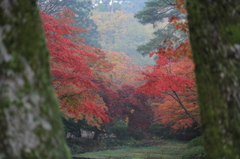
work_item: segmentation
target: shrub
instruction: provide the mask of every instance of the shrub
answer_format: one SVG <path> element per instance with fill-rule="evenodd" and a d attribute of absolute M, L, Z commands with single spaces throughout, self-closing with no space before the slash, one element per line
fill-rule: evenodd
<path fill-rule="evenodd" d="M 133 139 L 137 140 L 141 140 L 145 138 L 147 136 L 141 131 L 139 130 L 133 133 L 130 133 L 130 135 Z"/>
<path fill-rule="evenodd" d="M 165 138 L 165 137 L 169 136 L 170 131 L 170 127 L 163 128 L 163 125 L 161 124 L 156 123 L 152 123 L 152 125 L 150 125 L 150 131 L 149 132 L 157 136 L 157 137 L 161 137 Z"/>
<path fill-rule="evenodd" d="M 153 134 L 158 137 L 161 137 L 165 139 L 173 139 L 189 141 L 195 138 L 200 135 L 201 135 L 201 132 L 199 127 L 196 126 L 199 126 L 195 124 L 194 123 L 192 127 L 176 129 L 176 130 L 171 128 L 170 126 L 165 127 L 163 124 L 160 124 L 155 122 L 150 126 L 150 130 L 149 133 Z"/>
<path fill-rule="evenodd" d="M 187 149 L 182 157 L 182 159 L 206 159 L 206 156 L 205 151 L 203 147 L 204 146 L 197 146 Z"/>
<path fill-rule="evenodd" d="M 187 148 L 191 148 L 197 146 L 203 146 L 202 140 L 202 136 L 201 136 L 199 137 L 198 137 L 194 139 L 192 139 L 189 143 L 188 141 Z"/>
<path fill-rule="evenodd" d="M 81 153 L 84 152 L 84 148 L 81 148 L 83 147 L 76 145 L 72 145 L 74 146 L 70 147 L 71 154 Z"/>
<path fill-rule="evenodd" d="M 188 141 L 187 148 L 189 149 L 187 149 L 182 157 L 182 159 L 206 159 L 206 155 L 203 145 L 202 140 L 202 136 L 198 137 L 194 139 L 192 139 L 189 143 Z"/>
<path fill-rule="evenodd" d="M 125 121 L 121 120 L 123 121 L 120 121 L 114 124 L 114 126 L 110 128 L 110 132 L 114 134 L 119 139 L 125 139 L 129 138 L 129 132 L 127 130 L 127 124 L 126 126 Z"/>

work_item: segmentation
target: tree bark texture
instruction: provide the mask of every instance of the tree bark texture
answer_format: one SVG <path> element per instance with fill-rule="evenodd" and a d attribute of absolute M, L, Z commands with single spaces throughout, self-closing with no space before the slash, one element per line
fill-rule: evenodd
<path fill-rule="evenodd" d="M 200 107 L 201 121 L 204 139 L 204 144 L 207 154 L 207 158 L 212 159 L 218 159 L 222 158 L 229 159 L 236 159 L 240 158 L 240 0 L 187 0 L 186 6 L 187 6 L 190 35 L 191 44 L 195 66 L 196 79 L 199 103 Z"/>
<path fill-rule="evenodd" d="M 60 115 L 58 105 L 51 82 L 49 58 L 40 18 L 35 0 L 0 0 L 0 159 L 70 159 L 70 154 L 65 142 L 63 127 L 60 119 Z"/>

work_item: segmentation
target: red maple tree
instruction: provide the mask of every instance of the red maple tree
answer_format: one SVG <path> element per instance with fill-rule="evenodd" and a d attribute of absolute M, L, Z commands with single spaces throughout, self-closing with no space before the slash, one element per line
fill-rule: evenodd
<path fill-rule="evenodd" d="M 104 58 L 104 54 L 96 48 L 92 48 L 82 43 L 84 40 L 78 37 L 76 33 L 85 32 L 87 31 L 79 27 L 73 26 L 75 22 L 73 18 L 70 18 L 75 14 L 70 10 L 65 7 L 61 13 L 57 14 L 57 18 L 47 15 L 46 13 L 40 12 L 42 19 L 48 47 L 51 57 L 51 63 L 52 81 L 60 103 L 61 109 L 64 114 L 69 117 L 74 117 L 76 120 L 84 118 L 89 124 L 94 125 L 99 127 L 99 123 L 110 122 L 107 113 L 106 115 L 107 108 L 105 104 L 99 95 L 93 92 L 98 89 L 97 85 L 92 81 L 96 78 L 98 70 L 94 66 L 90 67 L 90 63 L 94 61 L 96 63 L 100 64 L 103 68 L 110 69 L 114 65 L 109 65 L 109 63 L 105 63 Z"/>
<path fill-rule="evenodd" d="M 161 97 L 161 101 L 157 103 L 153 103 L 153 105 L 158 106 L 154 111 L 155 116 L 155 120 L 167 126 L 169 125 L 176 129 L 183 127 L 191 126 L 195 122 L 200 124 L 199 119 L 198 107 L 197 103 L 195 87 L 195 78 L 193 70 L 194 66 L 193 62 L 186 58 L 178 59 L 172 56 L 173 52 L 177 50 L 169 49 L 165 49 L 168 51 L 163 51 L 153 52 L 158 54 L 158 60 L 157 64 L 153 67 L 151 72 L 145 72 L 143 80 L 147 80 L 145 84 L 137 88 L 136 92 L 140 92 L 150 95 L 154 96 Z"/>
<path fill-rule="evenodd" d="M 184 38 L 186 39 L 181 39 L 183 43 L 179 43 L 176 48 L 176 42 L 180 42 L 176 39 L 170 39 L 166 38 L 164 42 L 168 46 L 160 48 L 158 51 L 152 53 L 151 55 L 156 54 L 158 55 L 158 59 L 157 64 L 153 67 L 151 71 L 144 73 L 144 80 L 146 80 L 145 84 L 137 88 L 137 92 L 143 92 L 150 95 L 161 97 L 161 101 L 152 104 L 158 107 L 155 110 L 155 120 L 166 126 L 172 126 L 172 128 L 178 129 L 178 128 L 191 126 L 195 122 L 200 126 L 199 118 L 199 114 L 196 94 L 195 87 L 194 65 L 191 59 L 192 54 L 191 53 L 190 45 L 188 37 Z M 169 19 L 169 23 L 172 23 L 175 29 L 188 35 L 188 28 L 187 21 L 183 19 L 180 19 L 174 16 Z M 175 7 L 183 14 L 187 14 L 184 6 L 184 0 L 176 0 Z"/>
<path fill-rule="evenodd" d="M 117 90 L 117 91 L 119 98 L 115 101 L 117 101 L 115 106 L 114 107 L 115 110 L 112 115 L 121 119 L 127 119 L 128 123 L 128 131 L 133 132 L 139 131 L 144 132 L 148 131 L 149 127 L 151 124 L 152 120 L 153 112 L 149 103 L 148 102 L 148 97 L 143 93 L 135 93 L 135 87 L 131 85 L 123 85 L 122 88 Z"/>

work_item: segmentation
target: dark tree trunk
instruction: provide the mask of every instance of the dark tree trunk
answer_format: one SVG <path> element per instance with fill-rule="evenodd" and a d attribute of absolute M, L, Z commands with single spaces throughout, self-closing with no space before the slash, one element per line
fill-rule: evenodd
<path fill-rule="evenodd" d="M 209 159 L 218 159 L 222 158 L 231 159 L 235 159 L 240 158 L 240 14 L 240 0 L 187 0 L 188 22 L 189 20 L 190 37 L 193 54 L 193 59 L 196 67 L 195 69 L 197 86 L 201 117 L 201 121 L 204 139 L 204 145 Z"/>
<path fill-rule="evenodd" d="M 93 140 L 97 140 L 100 134 L 100 132 L 99 131 L 95 131 L 94 133 Z"/>
<path fill-rule="evenodd" d="M 38 11 L 35 0 L 0 0 L 0 104 L 0 159 L 69 159 L 70 155 L 64 139 L 64 133 L 62 124 L 60 118 L 58 103 L 51 84 L 51 78 L 49 70 L 49 59 L 48 52 L 46 48 L 45 39 Z"/>

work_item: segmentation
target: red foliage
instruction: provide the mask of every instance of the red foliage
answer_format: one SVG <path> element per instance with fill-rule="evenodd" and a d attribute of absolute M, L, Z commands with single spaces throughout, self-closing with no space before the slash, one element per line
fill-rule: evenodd
<path fill-rule="evenodd" d="M 71 17 L 75 13 L 65 8 L 62 13 L 57 14 L 58 18 L 56 19 L 51 16 L 47 15 L 46 13 L 40 12 L 42 19 L 48 47 L 51 57 L 51 70 L 53 78 L 53 84 L 60 102 L 62 111 L 66 114 L 65 115 L 79 119 L 85 118 L 89 123 L 98 127 L 98 123 L 105 122 L 109 122 L 109 119 L 106 113 L 106 107 L 97 94 L 91 93 L 98 89 L 98 87 L 93 81 L 96 75 L 99 70 L 93 69 L 97 67 L 90 66 L 90 62 L 94 61 L 106 69 L 106 71 L 110 70 L 114 66 L 104 61 L 105 56 L 104 56 L 103 52 L 99 51 L 100 49 L 90 47 L 83 44 L 82 45 L 83 39 L 79 38 L 76 33 L 85 32 L 87 31 L 79 27 L 71 26 L 76 22 Z"/>
<path fill-rule="evenodd" d="M 136 92 L 142 92 L 148 95 L 160 96 L 162 100 L 157 103 L 152 104 L 158 107 L 154 110 L 155 120 L 166 126 L 172 126 L 172 128 L 177 129 L 183 127 L 191 126 L 195 122 L 199 123 L 199 116 L 198 107 L 195 88 L 195 78 L 193 70 L 194 68 L 193 62 L 191 60 L 191 50 L 188 37 L 181 43 L 178 47 L 175 46 L 177 39 L 165 39 L 164 42 L 168 47 L 161 48 L 157 51 L 152 53 L 150 56 L 154 54 L 158 54 L 158 59 L 157 64 L 153 67 L 151 72 L 144 72 L 146 83 L 138 88 Z M 187 21 L 173 16 L 168 21 L 173 24 L 175 29 L 184 33 L 188 33 L 188 28 Z M 181 13 L 186 14 L 186 12 L 184 4 L 184 0 L 176 0 L 175 6 Z"/>
<path fill-rule="evenodd" d="M 117 90 L 119 97 L 116 104 L 115 108 L 116 110 L 117 107 L 117 111 L 115 110 L 113 116 L 117 116 L 124 119 L 128 118 L 128 130 L 131 132 L 135 132 L 139 130 L 145 132 L 147 131 L 151 123 L 151 117 L 153 116 L 153 112 L 149 104 L 148 103 L 148 99 L 146 95 L 142 93 L 134 93 L 135 91 L 135 87 L 133 86 L 128 85 L 124 85 L 123 84 L 122 89 Z"/>
<path fill-rule="evenodd" d="M 173 65 L 175 65 L 181 61 L 175 59 L 170 56 L 171 55 L 170 53 L 174 52 L 173 50 L 169 50 L 168 52 L 161 51 L 161 53 L 157 52 L 159 54 L 158 58 L 157 65 L 154 66 L 152 72 L 143 73 L 144 77 L 143 80 L 147 80 L 145 84 L 137 88 L 137 92 L 142 93 L 149 95 L 159 96 L 162 92 L 166 92 L 171 90 L 184 92 L 187 90 L 185 89 L 193 88 L 194 86 L 194 79 L 192 79 L 186 78 L 184 73 L 182 74 L 176 74 L 172 73 L 172 69 Z"/>
<path fill-rule="evenodd" d="M 193 70 L 194 68 L 193 62 L 186 58 L 177 59 L 171 55 L 179 50 L 168 49 L 165 52 L 164 49 L 154 53 L 158 53 L 158 58 L 157 65 L 153 66 L 152 71 L 143 73 L 144 75 L 143 79 L 147 82 L 141 86 L 137 88 L 136 92 L 140 93 L 144 93 L 149 96 L 156 96 L 161 97 L 161 101 L 152 105 L 158 106 L 154 110 L 155 120 L 166 126 L 172 126 L 172 128 L 177 129 L 183 127 L 191 126 L 195 122 L 186 112 L 183 108 L 182 105 L 193 115 L 193 117 L 199 120 L 198 106 L 197 103 L 195 87 L 195 78 Z"/>

